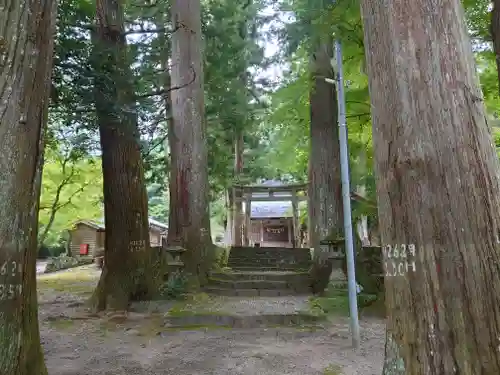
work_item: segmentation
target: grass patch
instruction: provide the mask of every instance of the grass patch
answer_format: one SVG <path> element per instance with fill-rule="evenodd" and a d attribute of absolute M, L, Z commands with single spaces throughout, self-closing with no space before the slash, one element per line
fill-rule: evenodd
<path fill-rule="evenodd" d="M 209 308 L 215 305 L 215 300 L 206 293 L 198 293 L 194 294 L 185 295 L 185 299 L 175 304 L 167 313 L 169 316 L 176 317 L 196 315 L 203 314 L 216 314 Z"/>
<path fill-rule="evenodd" d="M 332 290 L 334 291 L 327 291 L 323 297 L 311 297 L 309 301 L 310 308 L 312 313 L 320 314 L 321 313 L 329 315 L 345 316 L 349 316 L 349 299 L 346 291 Z M 370 305 L 378 298 L 374 295 L 360 293 L 357 296 L 358 309 L 361 310 Z"/>
<path fill-rule="evenodd" d="M 321 314 L 334 315 L 345 316 L 349 314 L 349 306 L 348 297 L 340 296 L 334 296 L 332 297 L 311 297 L 309 301 L 311 312 L 315 315 L 323 315 Z"/>
<path fill-rule="evenodd" d="M 323 375 L 342 375 L 342 369 L 340 366 L 332 364 L 323 370 Z"/>
<path fill-rule="evenodd" d="M 100 274 L 90 269 L 89 266 L 74 268 L 69 271 L 38 275 L 37 280 L 37 290 L 42 291 L 48 289 L 63 292 L 69 292 L 77 294 L 87 294 L 92 292 L 98 281 Z"/>
<path fill-rule="evenodd" d="M 167 316 L 172 317 L 178 317 L 199 316 L 219 316 L 224 315 L 231 316 L 231 314 L 218 311 L 202 310 L 196 310 L 196 311 L 185 309 L 179 309 L 173 308 L 168 311 Z"/>
<path fill-rule="evenodd" d="M 69 330 L 73 328 L 74 326 L 75 321 L 71 319 L 58 319 L 54 320 L 50 320 L 49 323 L 50 327 L 56 330 Z"/>

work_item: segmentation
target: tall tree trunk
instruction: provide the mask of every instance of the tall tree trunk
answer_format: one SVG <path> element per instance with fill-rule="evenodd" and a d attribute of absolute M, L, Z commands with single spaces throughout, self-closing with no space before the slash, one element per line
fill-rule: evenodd
<path fill-rule="evenodd" d="M 178 189 L 177 182 L 178 184 L 177 171 L 177 160 L 179 152 L 178 146 L 178 141 L 176 138 L 175 129 L 172 116 L 168 121 L 168 142 L 170 157 L 169 184 L 169 218 L 168 223 L 167 244 L 172 245 L 182 243 L 181 233 L 182 234 L 180 219 L 178 212 L 179 207 L 178 196 Z M 172 108 L 171 96 L 165 99 L 165 104 Z"/>
<path fill-rule="evenodd" d="M 366 215 L 361 215 L 356 223 L 356 228 L 357 234 L 362 246 L 370 246 L 368 224 L 368 219 Z M 368 171 L 367 154 L 366 147 L 368 147 L 367 142 L 365 142 L 363 135 L 360 140 L 364 142 L 365 146 L 360 149 L 356 162 L 359 169 L 360 169 L 361 175 L 367 175 Z M 366 195 L 366 185 L 362 184 L 356 186 L 356 193 L 363 197 L 367 196 Z"/>
<path fill-rule="evenodd" d="M 493 49 L 495 54 L 497 69 L 498 80 L 499 86 L 499 95 L 500 93 L 500 0 L 492 0 L 493 6 L 491 13 L 491 25 L 490 25 L 493 44 Z"/>
<path fill-rule="evenodd" d="M 319 42 L 311 60 L 312 89 L 310 95 L 310 159 L 308 192 L 310 225 L 309 229 L 310 243 L 314 251 L 314 261 L 312 273 L 314 293 L 325 290 L 333 271 L 336 278 L 342 278 L 341 262 L 333 264 L 325 259 L 326 255 L 321 252 L 320 241 L 331 235 L 335 237 L 342 236 L 343 230 L 343 215 L 341 183 L 339 137 L 337 124 L 338 118 L 337 99 L 335 85 L 325 82 L 325 78 L 334 79 L 335 76 L 330 63 L 333 53 L 333 43 L 329 38 L 324 42 Z"/>
<path fill-rule="evenodd" d="M 169 213 L 167 239 L 167 244 L 174 245 L 183 242 L 179 235 L 180 231 L 180 224 L 177 213 L 178 208 L 177 195 L 177 169 L 173 166 L 176 166 L 179 149 L 176 147 L 178 143 L 175 133 L 175 128 L 173 124 L 172 110 L 171 81 L 171 75 L 170 68 L 168 64 L 169 57 L 171 56 L 171 44 L 169 39 L 164 33 L 159 36 L 161 49 L 160 56 L 162 67 L 162 83 L 165 91 L 164 100 L 167 125 L 167 148 L 169 151 L 169 159 L 170 159 L 168 175 Z M 162 28 L 166 28 L 166 19 L 160 24 L 156 25 L 158 29 Z M 169 15 L 163 14 L 162 16 L 169 20 Z"/>
<path fill-rule="evenodd" d="M 95 46 L 94 62 L 96 71 L 95 84 L 95 100 L 101 140 L 105 220 L 105 264 L 98 286 L 93 295 L 93 306 L 98 310 L 107 308 L 125 311 L 131 300 L 151 298 L 157 291 L 163 280 L 156 263 L 158 254 L 153 253 L 150 248 L 147 194 L 145 184 L 143 164 L 139 141 L 139 136 L 133 88 L 127 56 L 127 48 L 124 32 L 123 9 L 121 2 L 114 0 L 97 0 L 96 27 L 93 37 Z"/>
<path fill-rule="evenodd" d="M 239 183 L 243 168 L 243 154 L 244 148 L 243 129 L 237 129 L 235 138 L 234 147 L 234 180 Z M 234 234 L 233 241 L 234 246 L 243 246 L 243 225 L 244 221 L 243 210 L 243 203 L 240 199 L 239 201 L 233 201 L 234 208 L 233 223 L 234 228 L 233 233 Z M 240 197 L 232 197 L 235 198 L 242 198 Z"/>
<path fill-rule="evenodd" d="M 204 95 L 201 41 L 201 11 L 200 0 L 173 0 L 171 9 L 173 29 L 172 40 L 172 60 L 171 83 L 173 89 L 171 93 L 174 136 L 176 144 L 174 148 L 176 157 L 172 164 L 176 171 L 175 195 L 178 206 L 174 213 L 179 224 L 176 234 L 188 251 L 184 253 L 183 259 L 187 272 L 198 279 L 202 286 L 205 282 L 214 251 L 211 238 L 209 208 L 208 163 L 206 129 L 204 114 Z"/>
<path fill-rule="evenodd" d="M 36 285 L 36 273 L 38 214 L 43 161 L 44 135 L 47 118 L 53 51 L 53 37 L 56 14 L 56 2 L 51 0 L 27 1 L 12 0 L 6 3 L 0 21 L 0 64 L 2 71 L 0 82 L 0 213 L 0 374 L 17 375 L 47 375 L 40 341 Z"/>
<path fill-rule="evenodd" d="M 481 90 L 478 85 L 471 46 L 465 26 L 463 10 L 459 0 L 363 0 L 362 7 L 372 112 L 381 241 L 385 248 L 386 277 L 385 282 L 388 319 L 385 374 L 425 375 L 490 374 L 500 374 L 500 302 L 499 201 L 498 162 L 485 116 Z"/>
<path fill-rule="evenodd" d="M 65 252 L 66 256 L 70 257 L 74 256 L 73 255 L 71 248 L 72 240 L 72 235 L 73 231 L 72 230 L 68 230 L 66 231 Z"/>

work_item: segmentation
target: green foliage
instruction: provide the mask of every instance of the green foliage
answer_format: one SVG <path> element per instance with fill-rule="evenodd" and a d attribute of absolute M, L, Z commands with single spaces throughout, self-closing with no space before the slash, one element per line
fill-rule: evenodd
<path fill-rule="evenodd" d="M 42 179 L 42 186 L 39 215 L 40 235 L 46 234 L 42 242 L 48 245 L 53 245 L 57 243 L 63 231 L 70 229 L 75 221 L 81 219 L 99 219 L 102 215 L 102 176 L 100 164 L 100 160 L 96 158 L 90 158 L 76 159 L 64 154 L 59 150 L 48 148 L 45 154 L 45 161 Z"/>
<path fill-rule="evenodd" d="M 376 200 L 369 90 L 365 71 L 363 37 L 359 0 L 340 0 L 335 2 L 320 0 L 204 0 L 202 16 L 204 39 L 204 74 L 209 158 L 208 163 L 214 228 L 216 233 L 222 233 L 226 212 L 224 192 L 234 181 L 234 140 L 243 131 L 245 149 L 242 175 L 237 177 L 240 183 L 253 183 L 260 179 L 275 178 L 290 182 L 307 181 L 309 152 L 309 57 L 317 41 L 333 36 L 342 40 L 344 57 L 344 71 L 352 189 L 363 187 L 366 201 L 353 201 L 353 219 L 365 216 L 376 218 Z M 102 184 L 99 156 L 99 139 L 96 125 L 93 84 L 101 78 L 91 64 L 93 47 L 90 34 L 95 14 L 95 2 L 91 0 L 68 0 L 59 4 L 49 124 L 40 216 L 40 232 L 44 243 L 53 246 L 60 241 L 61 233 L 79 218 L 98 219 L 102 216 Z M 138 118 L 143 156 L 147 179 L 150 215 L 160 221 L 168 221 L 168 146 L 166 142 L 170 109 L 164 93 L 169 84 L 170 29 L 169 0 L 160 0 L 146 7 L 130 1 L 125 3 L 128 48 L 127 53 L 136 102 L 135 114 Z M 496 146 L 500 149 L 499 91 L 496 62 L 490 46 L 489 13 L 490 2 L 485 0 L 463 0 L 469 31 L 474 43 L 475 54 L 489 122 L 492 127 Z M 276 62 L 284 66 L 283 78 L 277 87 L 257 75 L 261 70 Z M 275 56 L 265 56 L 262 41 L 267 36 L 277 37 L 282 44 Z M 269 12 L 269 5 L 292 16 L 286 21 Z M 306 221 L 307 210 L 301 209 L 301 220 Z M 267 35 L 258 28 L 263 26 L 268 27 Z"/>
<path fill-rule="evenodd" d="M 165 188 L 165 184 L 158 184 L 152 183 L 147 187 L 149 206 L 149 216 L 156 220 L 164 223 L 168 222 L 168 196 Z"/>
<path fill-rule="evenodd" d="M 487 0 L 461 0 L 465 10 L 466 19 L 470 36 L 473 42 L 478 42 L 480 43 L 491 40 L 490 27 L 490 11 L 491 1 Z"/>
<path fill-rule="evenodd" d="M 266 120 L 273 146 L 269 160 L 274 165 L 278 175 L 289 174 L 297 181 L 307 180 L 309 153 L 309 134 L 310 118 L 309 103 L 310 81 L 308 67 L 309 55 L 311 51 L 311 43 L 318 38 L 323 39 L 333 34 L 342 39 L 344 59 L 344 77 L 346 85 L 346 108 L 349 131 L 349 146 L 351 165 L 351 183 L 354 187 L 365 186 L 368 195 L 372 193 L 374 184 L 372 168 L 373 153 L 371 135 L 370 109 L 367 76 L 363 74 L 364 62 L 363 36 L 358 2 L 351 0 L 342 0 L 333 5 L 321 1 L 311 4 L 302 0 L 289 0 L 284 7 L 295 14 L 295 21 L 288 24 L 282 34 L 282 40 L 287 43 L 289 68 L 282 84 L 272 95 L 272 109 Z"/>
<path fill-rule="evenodd" d="M 227 265 L 228 260 L 229 256 L 229 248 L 219 246 L 215 246 L 215 262 L 214 266 L 217 268 L 221 269 L 226 267 Z"/>
<path fill-rule="evenodd" d="M 351 179 L 351 187 L 364 187 L 363 195 L 368 200 L 353 202 L 353 219 L 368 216 L 376 219 L 377 212 L 376 207 L 375 175 L 373 169 L 373 152 L 368 81 L 365 72 L 365 63 L 362 25 L 358 0 L 341 0 L 334 3 L 321 1 L 287 0 L 281 2 L 282 9 L 292 13 L 293 17 L 278 33 L 285 47 L 285 57 L 288 67 L 281 85 L 271 95 L 271 109 L 265 119 L 268 137 L 273 146 L 268 159 L 278 175 L 290 175 L 294 181 L 307 180 L 309 153 L 309 99 L 310 83 L 308 69 L 309 55 L 315 40 L 332 36 L 341 39 L 343 47 L 343 57 L 344 77 L 346 88 L 346 111 L 349 134 L 349 144 Z M 497 146 L 500 146 L 500 135 L 498 79 L 495 58 L 488 43 L 491 38 L 489 29 L 490 17 L 489 13 L 490 1 L 464 0 L 464 4 L 470 33 L 475 46 L 475 54 L 486 106 Z M 306 212 L 302 212 L 302 220 L 305 220 Z"/>
<path fill-rule="evenodd" d="M 178 274 L 176 277 L 170 278 L 164 283 L 160 289 L 160 294 L 161 298 L 166 299 L 178 299 L 182 297 L 186 293 L 188 289 L 188 278 L 182 274 Z"/>
<path fill-rule="evenodd" d="M 252 181 L 260 177 L 266 177 L 266 161 L 262 156 L 266 149 L 260 144 L 259 116 L 264 106 L 258 99 L 262 94 L 262 85 L 257 86 L 255 75 L 264 60 L 263 49 L 258 42 L 258 26 L 264 22 L 259 13 L 266 1 L 252 1 L 208 0 L 202 2 L 203 9 L 202 16 L 204 39 L 206 106 L 209 154 L 209 176 L 213 199 L 217 199 L 220 192 L 231 184 L 233 179 L 233 144 L 237 133 L 244 130 L 246 148 L 249 154 L 245 155 L 244 177 Z M 129 60 L 137 105 L 134 111 L 138 119 L 147 181 L 157 193 L 152 197 L 153 217 L 166 217 L 166 210 L 159 202 L 159 197 L 167 196 L 166 183 L 168 176 L 168 149 L 166 141 L 170 109 L 165 96 L 165 86 L 169 86 L 170 28 L 169 1 L 159 0 L 149 7 L 142 6 L 135 2 L 125 2 L 127 39 L 128 43 L 127 59 Z M 94 21 L 95 5 L 93 0 L 76 1 L 70 0 L 60 4 L 59 9 L 53 82 L 55 98 L 52 103 L 50 116 L 55 118 L 66 131 L 79 136 L 81 145 L 88 151 L 94 151 L 99 149 L 96 125 L 93 84 L 109 81 L 105 71 L 98 73 L 94 68 L 107 63 L 107 59 L 93 53 L 93 47 L 89 32 Z"/>
<path fill-rule="evenodd" d="M 233 181 L 234 159 L 234 144 L 241 131 L 244 133 L 245 152 L 241 179 L 252 182 L 261 177 L 266 177 L 266 170 L 262 154 L 267 149 L 260 143 L 259 124 L 259 115 L 263 107 L 259 99 L 260 91 L 251 72 L 263 62 L 263 50 L 257 42 L 257 24 L 259 20 L 258 13 L 262 6 L 260 1 L 250 2 L 246 0 L 209 0 L 205 14 L 203 30 L 206 42 L 205 59 L 205 67 L 206 111 L 208 126 L 209 166 L 209 176 L 213 200 L 217 199 L 220 192 L 229 187 Z"/>
<path fill-rule="evenodd" d="M 38 254 L 37 258 L 40 259 L 44 259 L 52 257 L 57 257 L 60 255 L 65 252 L 65 247 L 57 244 L 49 247 L 45 245 L 41 245 L 38 250 Z"/>
<path fill-rule="evenodd" d="M 320 297 L 312 297 L 309 302 L 311 309 L 322 314 L 348 316 L 349 314 L 349 301 L 347 293 L 345 290 L 341 292 L 337 291 L 327 290 L 324 296 Z M 358 307 L 361 309 L 370 305 L 379 298 L 375 295 L 359 293 L 357 296 Z"/>

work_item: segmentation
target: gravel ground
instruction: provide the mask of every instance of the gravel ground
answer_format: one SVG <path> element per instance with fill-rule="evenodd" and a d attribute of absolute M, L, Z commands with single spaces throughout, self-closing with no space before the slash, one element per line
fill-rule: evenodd
<path fill-rule="evenodd" d="M 270 297 L 234 297 L 214 296 L 210 298 L 209 304 L 202 301 L 194 304 L 187 304 L 183 309 L 192 309 L 198 311 L 202 311 L 219 312 L 234 315 L 250 316 L 268 314 L 294 314 L 308 310 L 309 306 L 308 299 L 310 298 L 306 296 Z"/>
<path fill-rule="evenodd" d="M 127 319 L 109 315 L 93 316 L 85 312 L 80 304 L 87 295 L 80 293 L 72 293 L 70 284 L 67 291 L 45 289 L 41 291 L 40 317 L 42 338 L 49 374 L 54 375 L 222 375 L 318 375 L 326 374 L 361 375 L 379 375 L 382 370 L 384 335 L 384 323 L 379 320 L 362 320 L 362 339 L 361 348 L 355 351 L 351 349 L 347 318 L 337 318 L 324 329 L 273 328 L 248 330 L 238 329 L 214 329 L 182 330 L 165 328 L 156 311 L 166 310 L 173 305 L 151 305 L 146 309 L 133 309 L 141 312 L 129 313 Z M 230 310 L 243 314 L 289 312 L 303 308 L 304 300 L 280 298 L 269 299 L 255 298 L 250 300 L 220 299 L 220 310 Z M 324 372 L 329 366 L 342 369 L 341 372 Z M 99 274 L 93 268 L 86 266 L 85 272 Z"/>
<path fill-rule="evenodd" d="M 38 274 L 42 274 L 44 273 L 48 263 L 48 261 L 38 261 L 37 259 L 36 266 L 36 272 L 38 276 Z"/>

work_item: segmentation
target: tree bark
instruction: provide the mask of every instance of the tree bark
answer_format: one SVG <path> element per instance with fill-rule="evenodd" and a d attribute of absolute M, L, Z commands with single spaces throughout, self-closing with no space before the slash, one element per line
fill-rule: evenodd
<path fill-rule="evenodd" d="M 40 341 L 36 287 L 36 271 L 38 216 L 44 142 L 53 56 L 53 34 L 55 30 L 56 2 L 51 0 L 27 1 L 12 0 L 5 3 L 0 22 L 0 65 L 2 72 L 0 80 L 0 213 L 0 374 L 17 375 L 47 375 Z"/>
<path fill-rule="evenodd" d="M 234 181 L 239 183 L 241 176 L 243 168 L 243 154 L 244 148 L 243 129 L 237 129 L 235 138 L 234 147 Z M 240 200 L 233 202 L 234 206 L 234 215 L 233 219 L 234 233 L 233 242 L 234 246 L 243 246 L 243 230 L 242 230 L 244 221 L 243 212 L 243 202 Z"/>
<path fill-rule="evenodd" d="M 500 373 L 500 302 L 499 201 L 498 162 L 485 116 L 481 90 L 478 85 L 471 46 L 465 26 L 463 10 L 459 0 L 363 0 L 362 8 L 371 101 L 381 240 L 384 246 L 386 303 L 388 313 L 385 374 L 426 375 L 478 374 L 491 375 Z"/>
<path fill-rule="evenodd" d="M 171 79 L 171 74 L 168 62 L 171 55 L 171 44 L 169 39 L 163 34 L 159 36 L 161 48 L 160 58 L 161 58 L 163 71 L 162 82 L 165 92 L 164 99 L 168 129 L 167 144 L 169 152 L 170 164 L 170 168 L 168 172 L 169 194 L 169 213 L 167 239 L 167 243 L 169 246 L 181 244 L 182 240 L 179 236 L 181 229 L 177 213 L 178 209 L 177 194 L 177 169 L 173 167 L 177 165 L 177 161 L 179 149 L 177 148 L 178 142 L 175 132 L 175 128 L 173 124 L 172 110 Z M 170 20 L 170 14 L 162 16 Z M 156 27 L 160 28 L 166 25 L 162 24 Z"/>
<path fill-rule="evenodd" d="M 201 43 L 201 11 L 200 0 L 173 0 L 171 9 L 174 32 L 172 34 L 172 59 L 171 84 L 174 89 L 171 93 L 174 136 L 176 144 L 174 148 L 176 157 L 172 162 L 172 168 L 176 169 L 175 195 L 178 206 L 174 213 L 179 224 L 176 235 L 187 250 L 183 255 L 185 270 L 192 276 L 197 278 L 202 286 L 206 281 L 211 259 L 213 258 L 213 248 L 210 230 L 207 140 L 206 139 L 206 126 L 204 116 L 204 94 Z"/>
<path fill-rule="evenodd" d="M 326 288 L 333 270 L 337 278 L 342 275 L 341 262 L 333 264 L 326 259 L 327 254 L 322 253 L 320 241 L 332 235 L 335 237 L 342 236 L 343 230 L 343 213 L 341 183 L 339 138 L 337 125 L 338 117 L 337 99 L 335 85 L 325 82 L 325 78 L 334 79 L 335 75 L 330 62 L 333 55 L 333 42 L 327 37 L 327 41 L 319 42 L 311 59 L 312 86 L 310 96 L 310 159 L 308 192 L 309 200 L 309 214 L 310 222 L 309 229 L 310 243 L 314 251 L 314 260 L 312 272 L 314 293 L 322 292 Z"/>
<path fill-rule="evenodd" d="M 66 233 L 65 252 L 66 256 L 71 257 L 73 257 L 73 254 L 71 249 L 72 237 L 72 230 L 67 230 Z"/>
<path fill-rule="evenodd" d="M 493 46 L 493 50 L 495 54 L 495 58 L 497 67 L 497 72 L 499 87 L 499 96 L 500 94 L 500 0 L 492 0 L 493 7 L 491 13 L 491 26 L 490 24 Z"/>
<path fill-rule="evenodd" d="M 131 300 L 150 299 L 156 294 L 163 280 L 160 270 L 157 266 L 158 254 L 153 253 L 150 247 L 147 192 L 145 187 L 144 170 L 139 141 L 139 135 L 131 74 L 127 57 L 127 49 L 124 31 L 123 7 L 121 1 L 111 0 L 97 0 L 96 27 L 94 35 L 95 101 L 100 134 L 102 157 L 104 206 L 106 235 L 105 240 L 105 262 L 101 278 L 92 298 L 93 307 L 97 310 L 107 309 L 126 310 Z"/>

